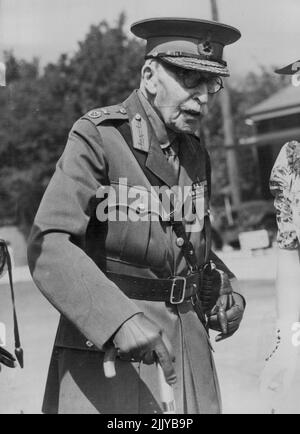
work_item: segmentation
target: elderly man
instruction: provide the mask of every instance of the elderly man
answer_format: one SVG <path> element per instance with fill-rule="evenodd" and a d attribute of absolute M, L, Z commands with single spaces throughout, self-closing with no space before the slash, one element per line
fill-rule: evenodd
<path fill-rule="evenodd" d="M 230 75 L 226 64 L 222 59 L 223 47 L 238 40 L 241 34 L 235 29 L 222 24 L 190 19 L 150 19 L 132 25 L 132 30 L 135 35 L 147 40 L 146 62 L 142 70 L 140 89 L 136 91 L 122 104 L 90 111 L 73 126 L 67 145 L 43 199 L 36 217 L 29 246 L 29 262 L 33 277 L 40 290 L 62 314 L 50 367 L 44 403 L 44 413 L 159 413 L 163 411 L 158 390 L 156 362 L 161 365 L 167 382 L 174 388 L 177 413 L 220 413 L 221 409 L 218 384 L 207 331 L 210 327 L 221 332 L 219 340 L 232 335 L 238 328 L 243 315 L 244 303 L 242 297 L 232 291 L 233 275 L 210 250 L 209 196 L 210 188 L 210 167 L 207 152 L 197 138 L 202 118 L 207 114 L 214 94 L 223 88 L 221 77 Z M 116 378 L 107 378 L 102 367 L 106 351 L 113 347 L 117 350 Z M 180 193 L 188 190 L 182 199 Z"/>

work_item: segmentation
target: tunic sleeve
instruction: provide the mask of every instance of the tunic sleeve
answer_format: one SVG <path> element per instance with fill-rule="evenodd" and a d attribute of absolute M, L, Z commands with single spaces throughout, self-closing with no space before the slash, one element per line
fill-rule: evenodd
<path fill-rule="evenodd" d="M 80 120 L 75 125 L 70 134 L 66 148 L 57 165 L 56 171 L 47 189 L 36 217 L 29 242 L 28 257 L 30 269 L 36 285 L 60 313 L 75 325 L 83 335 L 101 349 L 106 342 L 125 321 L 140 311 L 132 300 L 128 299 L 114 283 L 110 281 L 85 252 L 83 247 L 87 229 L 91 215 L 91 203 L 96 194 L 97 189 L 106 182 L 106 161 L 101 144 L 101 138 L 96 128 L 88 120 Z"/>
<path fill-rule="evenodd" d="M 296 178 L 296 153 L 299 148 L 300 150 L 300 144 L 296 142 L 290 142 L 283 147 L 278 157 L 271 174 L 270 185 L 271 192 L 275 198 L 274 204 L 276 209 L 278 229 L 278 244 L 281 249 L 293 250 L 299 248 L 299 240 L 297 234 L 297 229 L 295 225 L 294 212 L 295 200 L 293 190 L 293 184 Z"/>

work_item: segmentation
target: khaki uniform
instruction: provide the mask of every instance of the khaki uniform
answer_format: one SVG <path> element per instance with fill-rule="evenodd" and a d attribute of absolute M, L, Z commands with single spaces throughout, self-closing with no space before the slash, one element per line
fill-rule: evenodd
<path fill-rule="evenodd" d="M 106 272 L 149 278 L 168 278 L 172 276 L 185 276 L 189 270 L 170 224 L 159 221 L 122 221 L 101 223 L 97 217 L 97 207 L 99 203 L 99 189 L 110 184 L 116 191 L 126 177 L 129 186 L 140 186 L 150 192 L 150 184 L 117 127 L 122 122 L 130 122 L 134 147 L 147 154 L 146 167 L 170 187 L 177 184 L 181 187 L 206 184 L 205 151 L 196 138 L 189 135 L 180 135 L 180 173 L 177 179 L 161 148 L 159 140 L 136 91 L 121 105 L 93 111 L 76 122 L 69 136 L 68 143 L 42 201 L 36 217 L 29 245 L 29 263 L 35 283 L 46 297 L 62 313 L 51 362 L 44 403 L 44 413 L 161 413 L 161 408 L 157 384 L 156 366 L 117 361 L 115 379 L 106 379 L 103 372 L 103 346 L 122 324 L 138 312 L 143 312 L 164 329 L 173 346 L 176 358 L 175 366 L 177 377 L 175 396 L 178 413 L 219 413 L 221 409 L 218 385 L 208 336 L 189 300 L 177 305 L 161 302 L 139 301 L 127 298 L 118 286 L 108 279 Z M 204 259 L 204 242 L 203 229 L 189 233 L 200 266 Z M 203 202 L 203 215 L 196 216 L 201 220 L 208 211 L 208 193 Z M 232 275 L 217 257 L 210 253 L 218 267 Z"/>

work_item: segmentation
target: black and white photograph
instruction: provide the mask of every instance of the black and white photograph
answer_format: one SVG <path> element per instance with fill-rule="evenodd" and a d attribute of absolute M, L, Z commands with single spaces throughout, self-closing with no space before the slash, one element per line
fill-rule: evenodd
<path fill-rule="evenodd" d="M 201 415 L 255 414 L 300 414 L 300 0 L 189 0 L 178 2 L 167 0 L 0 0 L 0 414 L 100 414 L 100 429 L 141 431 L 197 428 Z"/>

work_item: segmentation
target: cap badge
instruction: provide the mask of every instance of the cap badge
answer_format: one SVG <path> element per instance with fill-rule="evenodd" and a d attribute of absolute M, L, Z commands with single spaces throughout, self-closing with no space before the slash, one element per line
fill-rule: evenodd
<path fill-rule="evenodd" d="M 210 41 L 208 40 L 198 43 L 198 52 L 199 54 L 204 56 L 211 57 L 213 54 L 213 46 L 212 46 Z"/>
<path fill-rule="evenodd" d="M 97 110 L 92 110 L 94 111 L 89 112 L 88 115 L 90 118 L 95 119 L 100 118 L 102 116 L 102 112 Z"/>

